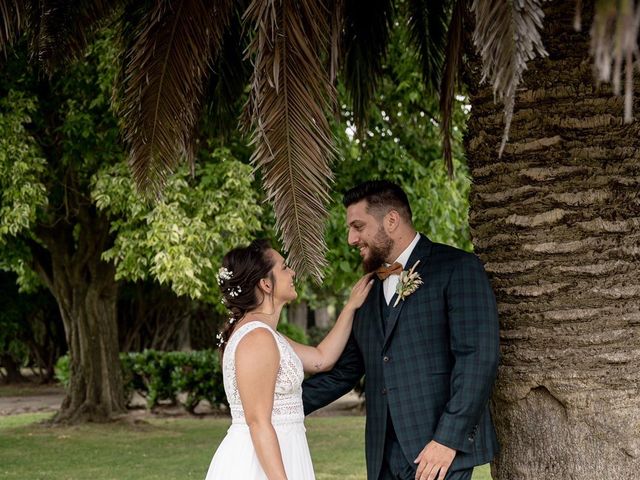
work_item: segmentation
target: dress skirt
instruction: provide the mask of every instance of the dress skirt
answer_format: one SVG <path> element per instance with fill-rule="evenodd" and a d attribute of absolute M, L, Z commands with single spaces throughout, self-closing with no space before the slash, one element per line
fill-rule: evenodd
<path fill-rule="evenodd" d="M 261 466 L 253 445 L 248 426 L 242 423 L 233 423 L 218 448 L 212 460 L 205 480 L 268 480 Z M 274 425 L 278 440 L 286 473 L 289 480 L 315 480 L 314 472 L 306 437 L 304 423 L 299 422 Z"/>

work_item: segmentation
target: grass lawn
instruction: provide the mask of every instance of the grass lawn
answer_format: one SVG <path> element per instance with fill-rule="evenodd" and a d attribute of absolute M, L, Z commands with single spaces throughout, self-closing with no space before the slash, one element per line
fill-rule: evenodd
<path fill-rule="evenodd" d="M 202 418 L 149 419 L 148 423 L 132 425 L 88 425 L 73 427 L 51 427 L 35 423 L 48 418 L 51 414 L 25 414 L 0 417 L 0 478 L 7 480 L 144 480 L 203 479 L 214 451 L 229 425 L 229 419 Z M 364 451 L 364 417 L 317 417 L 306 420 L 308 438 L 318 480 L 365 480 Z M 490 480 L 488 465 L 475 470 L 473 480 Z"/>

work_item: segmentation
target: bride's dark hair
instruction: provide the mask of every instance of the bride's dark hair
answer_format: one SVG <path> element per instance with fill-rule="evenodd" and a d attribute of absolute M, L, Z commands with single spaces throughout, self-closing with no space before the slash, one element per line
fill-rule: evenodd
<path fill-rule="evenodd" d="M 218 276 L 218 282 L 223 298 L 223 302 L 230 311 L 230 318 L 219 335 L 221 354 L 223 354 L 226 345 L 238 321 L 249 311 L 259 306 L 264 300 L 264 295 L 257 295 L 257 287 L 261 279 L 270 277 L 272 284 L 276 283 L 271 272 L 275 263 L 273 257 L 267 253 L 272 248 L 268 240 L 259 239 L 253 241 L 248 246 L 235 248 L 230 251 L 224 256 L 221 270 Z"/>

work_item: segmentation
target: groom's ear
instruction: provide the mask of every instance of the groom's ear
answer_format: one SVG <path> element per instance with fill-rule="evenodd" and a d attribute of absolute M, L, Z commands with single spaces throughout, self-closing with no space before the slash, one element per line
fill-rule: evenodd
<path fill-rule="evenodd" d="M 396 209 L 391 209 L 387 213 L 383 219 L 383 224 L 386 231 L 390 233 L 396 230 L 400 224 L 401 218 L 399 214 Z"/>

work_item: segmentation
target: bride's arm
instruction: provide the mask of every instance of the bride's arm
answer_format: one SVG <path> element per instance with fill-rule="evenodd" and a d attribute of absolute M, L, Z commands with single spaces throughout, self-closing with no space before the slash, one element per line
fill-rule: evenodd
<path fill-rule="evenodd" d="M 328 371 L 333 367 L 344 349 L 350 334 L 355 312 L 363 303 L 370 291 L 373 281 L 370 273 L 360 279 L 353 287 L 349 298 L 333 327 L 317 347 L 313 347 L 301 344 L 289 339 L 288 340 L 301 360 L 305 372 L 314 373 Z"/>
<path fill-rule="evenodd" d="M 266 475 L 269 480 L 287 480 L 278 439 L 274 428 L 271 422 L 275 385 L 280 359 L 280 354 L 272 333 L 262 328 L 258 328 L 245 335 L 238 345 L 235 355 L 237 383 L 246 421 L 249 427 L 252 440 L 257 456 Z"/>

